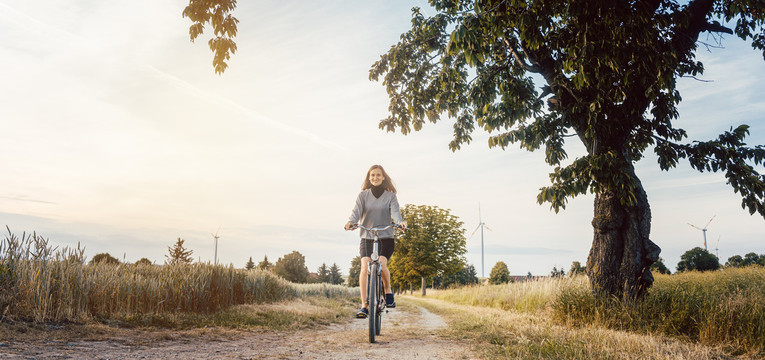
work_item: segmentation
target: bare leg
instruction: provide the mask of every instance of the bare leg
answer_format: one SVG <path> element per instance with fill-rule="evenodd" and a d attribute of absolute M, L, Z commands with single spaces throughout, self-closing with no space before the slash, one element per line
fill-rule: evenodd
<path fill-rule="evenodd" d="M 380 256 L 380 262 L 382 265 L 382 279 L 385 291 L 385 294 L 391 294 L 392 292 L 390 276 L 390 273 L 387 267 L 387 258 L 383 256 Z"/>
<path fill-rule="evenodd" d="M 368 308 L 367 299 L 367 291 L 368 269 L 368 264 L 371 259 L 368 257 L 361 258 L 361 263 L 359 279 L 360 295 L 361 296 L 362 308 Z"/>

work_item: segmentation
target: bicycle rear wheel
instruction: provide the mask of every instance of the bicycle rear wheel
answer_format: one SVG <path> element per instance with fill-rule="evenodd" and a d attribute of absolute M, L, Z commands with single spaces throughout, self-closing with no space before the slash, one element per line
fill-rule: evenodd
<path fill-rule="evenodd" d="M 368 316 L 369 320 L 369 342 L 374 344 L 377 330 L 378 311 L 377 310 L 379 298 L 378 280 L 378 264 L 372 264 L 368 282 L 369 304 L 369 312 Z"/>

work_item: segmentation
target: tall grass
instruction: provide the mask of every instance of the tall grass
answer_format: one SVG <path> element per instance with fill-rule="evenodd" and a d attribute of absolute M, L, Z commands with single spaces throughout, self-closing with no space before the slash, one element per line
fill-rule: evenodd
<path fill-rule="evenodd" d="M 699 341 L 703 344 L 722 347 L 734 353 L 765 353 L 765 268 L 755 266 L 746 268 L 730 268 L 713 272 L 691 272 L 672 275 L 658 275 L 653 286 L 644 298 L 637 302 L 626 303 L 610 298 L 596 297 L 589 289 L 570 287 L 563 290 L 553 306 L 556 319 L 569 324 L 596 324 L 612 328 L 651 333 L 659 333 Z"/>
<path fill-rule="evenodd" d="M 256 270 L 247 271 L 235 269 L 231 266 L 200 264 L 165 266 L 121 264 L 83 264 L 83 249 L 57 249 L 48 245 L 48 240 L 34 234 L 23 234 L 19 239 L 8 228 L 8 234 L 0 244 L 0 317 L 10 316 L 37 321 L 72 321 L 79 322 L 94 318 L 119 318 L 157 314 L 185 312 L 212 312 L 237 304 L 272 302 L 294 298 L 299 295 L 299 290 L 290 283 L 267 272 Z"/>
<path fill-rule="evenodd" d="M 459 304 L 489 307 L 535 314 L 549 315 L 558 323 L 576 327 L 593 325 L 648 334 L 661 334 L 680 339 L 696 341 L 704 345 L 722 348 L 733 354 L 765 354 L 765 268 L 755 266 L 746 268 L 730 268 L 713 272 L 691 272 L 672 275 L 656 275 L 654 285 L 640 301 L 626 303 L 617 299 L 597 296 L 593 293 L 585 276 L 569 278 L 550 278 L 527 282 L 485 286 L 474 286 L 451 290 L 432 291 L 432 297 Z"/>
<path fill-rule="evenodd" d="M 546 311 L 550 309 L 551 305 L 557 298 L 561 292 L 570 287 L 582 289 L 588 289 L 587 279 L 583 277 L 561 278 L 545 278 L 523 282 L 486 286 L 476 285 L 449 290 L 432 291 L 432 297 L 455 303 L 476 306 L 484 306 L 508 310 L 514 310 L 528 312 Z"/>
<path fill-rule="evenodd" d="M 359 291 L 358 287 L 350 288 L 343 285 L 336 285 L 325 283 L 320 283 L 318 284 L 292 284 L 298 295 L 298 297 L 321 297 L 337 299 L 352 300 L 358 299 Z"/>

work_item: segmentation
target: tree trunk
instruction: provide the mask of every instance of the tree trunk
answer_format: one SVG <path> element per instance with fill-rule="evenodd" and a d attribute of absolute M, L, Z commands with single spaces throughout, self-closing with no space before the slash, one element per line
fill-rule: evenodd
<path fill-rule="evenodd" d="M 422 296 L 426 296 L 426 279 L 423 275 L 421 278 L 422 288 Z"/>
<path fill-rule="evenodd" d="M 410 290 L 409 288 L 410 294 L 411 295 L 413 295 L 413 284 L 412 282 L 408 283 L 410 284 Z"/>
<path fill-rule="evenodd" d="M 634 300 L 643 295 L 653 282 L 653 277 L 649 269 L 650 265 L 658 260 L 661 249 L 649 239 L 651 215 L 646 193 L 634 172 L 634 167 L 628 163 L 627 169 L 637 185 L 635 192 L 636 200 L 634 205 L 628 206 L 621 204 L 615 191 L 604 191 L 596 194 L 594 206 L 594 216 L 592 223 L 594 230 L 593 244 L 588 257 L 586 271 L 594 291 L 618 297 L 624 300 Z"/>

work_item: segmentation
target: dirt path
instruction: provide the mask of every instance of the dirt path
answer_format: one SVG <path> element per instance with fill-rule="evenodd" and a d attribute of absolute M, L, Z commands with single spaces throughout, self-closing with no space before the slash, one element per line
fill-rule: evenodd
<path fill-rule="evenodd" d="M 21 343 L 0 343 L 0 358 L 9 359 L 309 359 L 474 359 L 468 346 L 438 336 L 439 330 L 447 326 L 443 319 L 419 306 L 411 305 L 410 309 L 392 309 L 384 315 L 382 332 L 373 345 L 368 342 L 368 320 L 355 320 L 342 324 L 336 324 L 318 329 L 293 332 L 243 333 L 239 332 L 232 336 L 213 334 L 195 336 L 191 339 L 177 338 L 142 343 L 140 333 L 126 339 L 114 339 L 103 341 L 92 341 Z"/>

